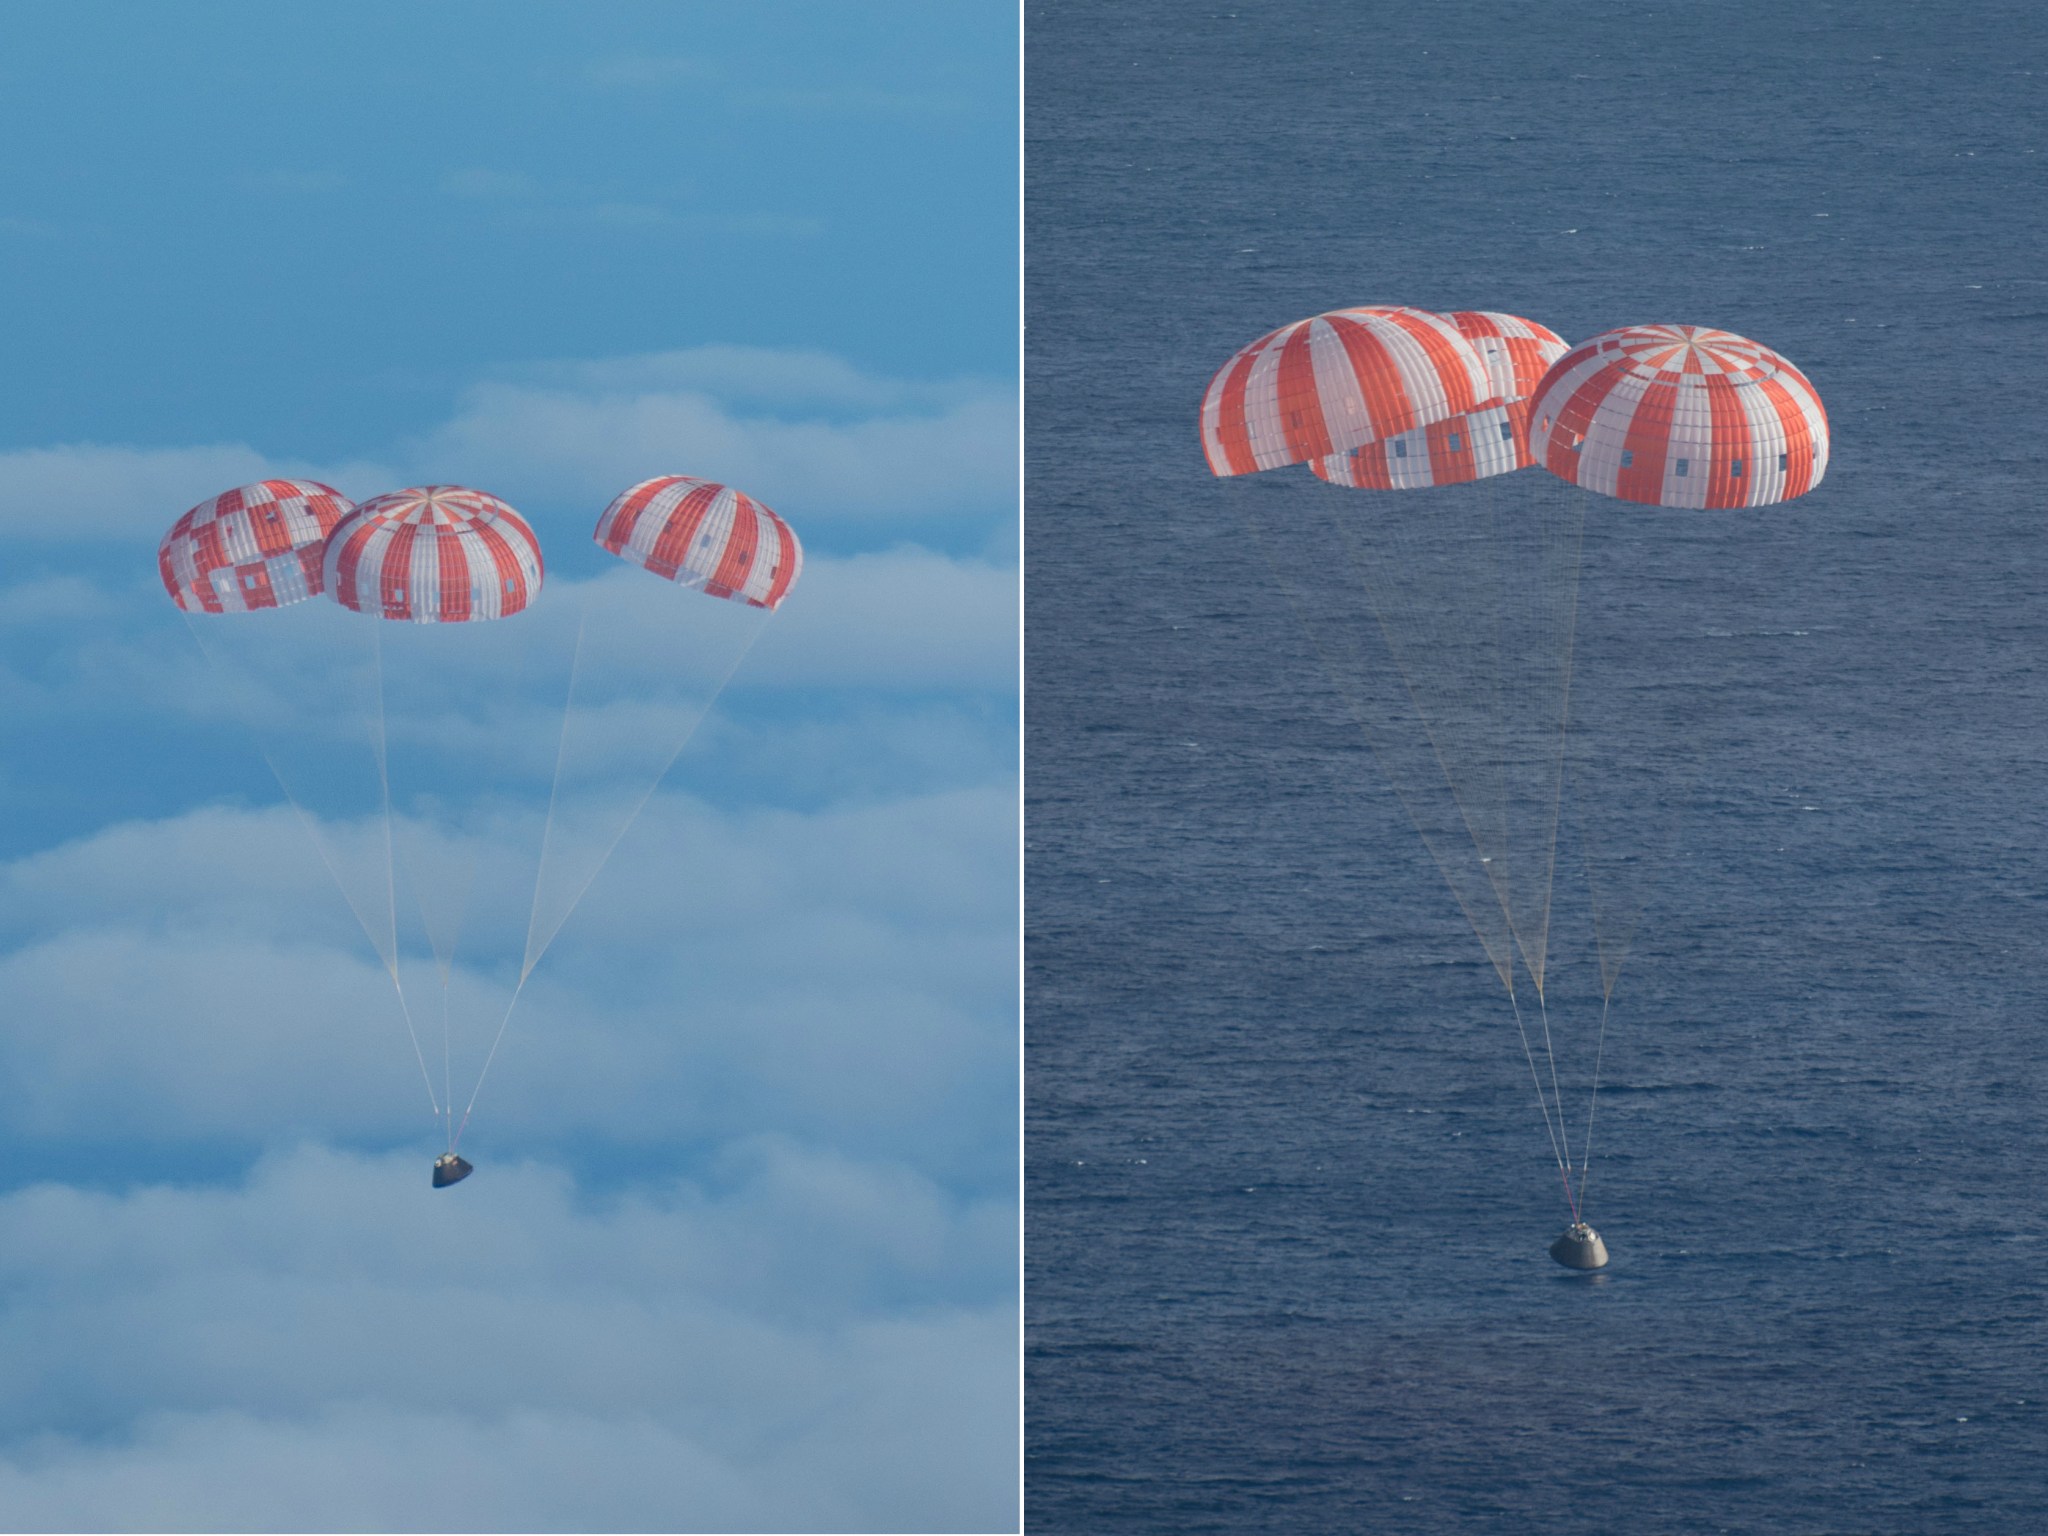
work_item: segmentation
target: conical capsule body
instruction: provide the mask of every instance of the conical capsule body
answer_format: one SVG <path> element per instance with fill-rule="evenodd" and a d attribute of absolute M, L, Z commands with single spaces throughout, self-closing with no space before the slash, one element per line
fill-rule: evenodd
<path fill-rule="evenodd" d="M 1580 1270 L 1595 1270 L 1605 1267 L 1609 1261 L 1608 1252 L 1600 1235 L 1584 1222 L 1572 1224 L 1549 1248 L 1550 1255 L 1559 1263 L 1567 1267 Z"/>

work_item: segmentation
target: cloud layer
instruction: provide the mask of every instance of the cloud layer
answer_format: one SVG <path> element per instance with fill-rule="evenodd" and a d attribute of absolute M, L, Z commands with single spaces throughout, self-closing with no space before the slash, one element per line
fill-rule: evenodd
<path fill-rule="evenodd" d="M 1005 382 L 890 380 L 818 353 L 710 347 L 646 357 L 529 365 L 477 383 L 440 424 L 341 464 L 302 463 L 243 446 L 62 446 L 0 454 L 0 538 L 14 573 L 0 593 L 0 761 L 15 803 L 0 864 L 0 980 L 13 1000 L 0 1054 L 0 1258 L 0 1525 L 13 1529 L 976 1530 L 1017 1523 L 1016 399 Z M 544 601 L 518 622 L 441 634 L 360 620 L 326 604 L 191 627 L 156 590 L 155 539 L 180 510 L 231 485 L 276 474 L 328 480 L 356 497 L 418 480 L 477 480 L 533 512 L 554 557 Z M 787 514 L 810 547 L 803 583 L 772 622 L 611 564 L 587 540 L 598 506 L 631 481 L 673 469 L 735 480 Z M 525 986 L 463 1145 L 479 1172 L 454 1192 L 428 1189 L 427 1160 L 445 1144 L 430 1108 L 466 1099 L 541 931 L 568 918 Z M 735 638 L 757 640 L 743 672 L 587 891 L 604 846 L 705 701 Z M 394 812 L 386 823 L 368 727 L 381 717 Z M 274 791 L 245 719 L 300 799 L 297 812 Z"/>
<path fill-rule="evenodd" d="M 1014 519 L 1019 455 L 1016 393 L 1009 380 L 905 381 L 870 374 L 828 355 L 797 350 L 713 346 L 646 356 L 522 367 L 468 389 L 448 420 L 362 460 L 324 464 L 273 455 L 246 444 L 151 448 L 128 445 L 73 444 L 0 453 L 0 539 L 35 546 L 101 541 L 154 541 L 185 508 L 228 488 L 271 476 L 319 479 L 358 499 L 411 483 L 471 482 L 561 526 L 544 529 L 551 538 L 582 537 L 610 497 L 653 474 L 688 473 L 735 483 L 778 509 L 817 547 L 849 550 L 881 538 L 912 538 L 958 550 L 976 550 Z"/>
<path fill-rule="evenodd" d="M 200 1530 L 973 1530 L 1014 1524 L 1015 1308 L 946 1298 L 875 1307 L 874 1288 L 1006 1263 L 1015 1210 L 960 1205 L 903 1172 L 857 1168 L 783 1143 L 739 1148 L 716 1188 L 683 1184 L 594 1207 L 545 1167 L 500 1165 L 456 1202 L 427 1190 L 416 1164 L 305 1147 L 267 1160 L 236 1188 L 141 1187 L 119 1196 L 37 1185 L 0 1200 L 9 1241 L 0 1268 L 10 1300 L 0 1327 L 12 1365 L 0 1393 L 0 1506 L 9 1529 Z"/>

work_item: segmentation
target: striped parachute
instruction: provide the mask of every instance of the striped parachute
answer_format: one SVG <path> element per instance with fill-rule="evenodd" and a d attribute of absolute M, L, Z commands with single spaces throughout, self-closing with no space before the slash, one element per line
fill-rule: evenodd
<path fill-rule="evenodd" d="M 673 476 L 643 482 L 615 500 L 600 519 L 598 541 L 614 554 L 665 579 L 666 587 L 612 567 L 518 625 L 493 623 L 536 607 L 545 579 L 543 551 L 529 523 L 500 498 L 460 485 L 422 485 L 352 504 L 327 485 L 277 479 L 227 492 L 185 513 L 164 538 L 158 560 L 165 586 L 215 669 L 219 695 L 242 712 L 384 967 L 446 1151 L 435 1165 L 434 1187 L 455 1183 L 470 1170 L 457 1148 L 527 979 L 801 573 L 802 549 L 787 523 L 752 497 L 710 481 Z M 728 601 L 672 601 L 674 587 Z M 244 614 L 289 606 L 289 623 Z M 421 1040 L 438 1018 L 438 1050 Z"/>
<path fill-rule="evenodd" d="M 614 499 L 601 514 L 592 538 L 610 553 L 681 586 L 773 611 L 779 606 L 801 572 L 802 554 L 797 537 L 781 517 L 745 493 L 713 481 L 686 476 L 662 476 L 639 483 Z"/>
<path fill-rule="evenodd" d="M 1312 460 L 1310 467 L 1319 477 L 1351 488 L 1392 490 L 1467 483 L 1534 464 L 1528 450 L 1529 401 L 1550 363 L 1568 350 L 1562 338 L 1536 322 L 1497 312 L 1459 311 L 1446 316 L 1481 355 L 1487 368 L 1492 398 L 1480 408 L 1337 454 Z"/>
<path fill-rule="evenodd" d="M 803 567 L 801 544 L 787 522 L 752 496 L 722 483 L 693 476 L 667 475 L 644 480 L 614 497 L 597 518 L 592 539 L 620 562 L 587 586 L 589 601 L 576 633 L 576 660 L 556 758 L 554 791 L 564 809 L 548 819 L 521 977 L 536 964 L 627 830 L 646 806 L 790 593 Z M 700 593 L 723 601 L 705 602 L 680 593 Z M 631 733 L 620 732 L 622 718 L 636 722 Z"/>
<path fill-rule="evenodd" d="M 1211 470 L 1222 477 L 1301 461 L 1336 486 L 1427 495 L 1358 497 L 1307 486 L 1289 496 L 1218 490 L 1258 547 L 1507 992 L 1568 1207 L 1581 1219 L 1609 1003 L 1660 871 L 1668 867 L 1717 694 L 1675 684 L 1701 672 L 1700 636 L 1728 632 L 1725 541 L 1740 534 L 1716 521 L 1617 517 L 1607 497 L 1679 508 L 1763 507 L 1818 486 L 1828 461 L 1827 417 L 1809 380 L 1776 352 L 1729 333 L 1688 326 L 1628 326 L 1573 347 L 1543 325 L 1509 314 L 1375 309 L 1332 313 L 1275 332 L 1237 353 L 1208 384 L 1200 419 Z M 1598 1022 L 1577 1036 L 1554 1035 L 1551 989 L 1567 955 L 1593 963 Z M 1568 1122 L 1562 1084 L 1590 1082 L 1583 1119 Z M 1585 898 L 1558 898 L 1564 868 L 1585 870 Z M 1421 343 L 1449 332 L 1459 367 Z M 1356 343 L 1369 328 L 1379 350 Z"/>
<path fill-rule="evenodd" d="M 1772 349 L 1725 331 L 1689 325 L 1637 325 L 1610 331 L 1582 343 L 1551 365 L 1531 403 L 1531 454 L 1550 472 L 1587 490 L 1632 502 L 1677 508 L 1724 509 L 1765 506 L 1796 498 L 1819 484 L 1827 466 L 1830 442 L 1827 417 L 1816 390 L 1799 370 Z"/>
<path fill-rule="evenodd" d="M 159 544 L 159 571 L 167 592 L 182 610 L 217 614 L 283 607 L 304 601 L 323 591 L 322 557 L 325 540 L 353 505 L 336 490 L 319 482 L 275 479 L 239 487 L 202 502 L 179 517 Z"/>
<path fill-rule="evenodd" d="M 1537 322 L 1509 314 L 1483 311 L 1454 311 L 1447 316 L 1485 358 L 1494 393 L 1499 399 L 1522 400 L 1531 397 L 1551 364 L 1568 349 L 1568 344 L 1555 332 Z"/>
<path fill-rule="evenodd" d="M 324 568 L 328 594 L 345 607 L 391 620 L 436 624 L 493 620 L 522 612 L 540 592 L 544 571 L 541 549 L 532 529 L 516 511 L 493 495 L 459 486 L 438 485 L 412 488 L 376 497 L 359 505 L 327 538 Z"/>
<path fill-rule="evenodd" d="M 1332 311 L 1280 328 L 1240 349 L 1211 379 L 1202 405 L 1201 434 L 1210 469 L 1220 477 L 1316 460 L 1465 414 L 1489 402 L 1495 392 L 1486 360 L 1449 317 L 1410 307 L 1370 306 Z"/>

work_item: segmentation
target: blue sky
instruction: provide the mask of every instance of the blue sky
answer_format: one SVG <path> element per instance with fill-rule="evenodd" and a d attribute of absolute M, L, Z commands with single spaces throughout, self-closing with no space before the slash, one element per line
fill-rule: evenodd
<path fill-rule="evenodd" d="M 164 7 L 86 3 L 9 6 L 0 18 L 0 128 L 11 148 L 0 184 L 0 275 L 16 295 L 0 431 L 8 442 L 278 440 L 313 458 L 347 454 L 433 419 L 481 370 L 540 359 L 624 356 L 719 340 L 829 351 L 893 378 L 1012 372 L 1015 341 L 1015 9 L 993 4 L 496 4 L 478 0 L 281 7 L 256 1 Z"/>
<path fill-rule="evenodd" d="M 12 1004 L 0 1039 L 0 1522 L 14 1529 L 1005 1529 L 1016 1522 L 1016 13 L 999 5 L 64 5 L 0 12 L 0 265 L 15 300 L 0 405 L 0 958 Z M 549 552 L 549 588 L 519 634 L 546 666 L 479 671 L 456 736 L 502 765 L 546 757 L 568 615 L 635 610 L 588 530 L 613 493 L 658 472 L 729 479 L 789 518 L 808 553 L 801 584 L 533 976 L 465 1146 L 480 1174 L 452 1193 L 426 1188 L 434 1132 L 386 973 L 155 575 L 155 541 L 186 506 L 268 474 L 320 477 L 357 499 L 426 480 L 478 484 L 526 513 Z M 545 801 L 508 769 L 493 821 L 444 825 L 444 846 L 483 874 L 450 996 L 489 1020 L 517 974 L 490 922 L 518 924 L 519 852 Z M 330 851 L 375 839 L 359 802 L 306 795 Z M 664 679 L 618 682 L 618 720 L 662 719 Z M 316 631 L 299 624 L 264 654 L 287 677 Z M 313 741 L 276 713 L 256 722 L 303 756 Z"/>

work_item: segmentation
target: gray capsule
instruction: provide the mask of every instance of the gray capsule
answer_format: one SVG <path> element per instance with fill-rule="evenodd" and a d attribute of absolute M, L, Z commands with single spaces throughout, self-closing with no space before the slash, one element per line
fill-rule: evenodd
<path fill-rule="evenodd" d="M 1569 1227 L 1549 1248 L 1550 1255 L 1559 1263 L 1567 1267 L 1580 1270 L 1594 1270 L 1602 1268 L 1609 1262 L 1608 1252 L 1599 1234 L 1584 1222 L 1578 1222 Z"/>

